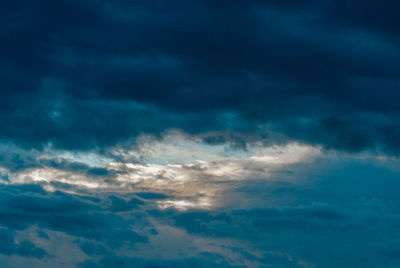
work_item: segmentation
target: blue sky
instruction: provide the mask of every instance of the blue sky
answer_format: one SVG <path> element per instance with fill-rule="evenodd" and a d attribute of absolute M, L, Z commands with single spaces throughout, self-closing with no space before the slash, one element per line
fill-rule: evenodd
<path fill-rule="evenodd" d="M 0 267 L 84 267 L 400 267 L 400 202 L 397 191 L 400 185 L 400 76 L 399 3 L 395 1 L 324 1 L 305 0 L 289 1 L 195 0 L 191 1 L 59 0 L 17 1 L 3 3 L 0 12 L 2 41 L 0 47 Z"/>

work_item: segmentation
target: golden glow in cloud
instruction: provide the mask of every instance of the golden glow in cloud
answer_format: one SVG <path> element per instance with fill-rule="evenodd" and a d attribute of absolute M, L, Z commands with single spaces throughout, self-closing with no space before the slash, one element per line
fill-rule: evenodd
<path fill-rule="evenodd" d="M 107 170 L 110 174 L 95 176 L 82 172 L 51 167 L 37 167 L 10 174 L 9 182 L 17 184 L 26 183 L 35 183 L 43 185 L 46 190 L 55 190 L 66 185 L 72 186 L 69 191 L 82 189 L 95 192 L 108 192 L 131 193 L 146 191 L 166 194 L 172 198 L 156 202 L 160 208 L 174 207 L 181 210 L 189 208 L 196 208 L 205 209 L 219 206 L 223 198 L 223 193 L 232 189 L 240 182 L 251 179 L 268 179 L 271 173 L 292 164 L 310 161 L 320 154 L 320 149 L 310 146 L 293 143 L 282 146 L 276 146 L 264 147 L 260 144 L 254 144 L 246 151 L 231 151 L 225 146 L 216 146 L 208 145 L 192 139 L 182 134 L 173 132 L 168 134 L 164 140 L 157 141 L 144 137 L 139 138 L 140 146 L 134 150 L 123 150 L 119 147 L 115 151 L 122 157 L 119 161 L 113 160 L 108 162 L 104 162 L 105 157 L 99 156 L 103 164 L 97 167 Z M 86 157 L 82 154 L 75 161 L 84 160 L 93 163 L 97 161 L 92 153 Z M 131 162 L 127 160 L 134 155 L 137 157 L 142 156 L 143 162 Z"/>

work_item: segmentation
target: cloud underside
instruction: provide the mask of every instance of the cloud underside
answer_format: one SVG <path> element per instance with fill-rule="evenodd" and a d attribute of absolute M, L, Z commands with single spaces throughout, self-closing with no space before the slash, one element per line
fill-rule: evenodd
<path fill-rule="evenodd" d="M 0 152 L 3 160 L 1 168 L 0 233 L 4 238 L 0 244 L 0 264 L 24 267 L 29 263 L 33 267 L 163 267 L 308 267 L 352 265 L 362 264 L 366 267 L 373 267 L 379 264 L 396 265 L 400 259 L 395 258 L 400 239 L 392 233 L 396 228 L 399 215 L 397 209 L 398 163 L 397 159 L 365 154 L 351 155 L 323 152 L 321 148 L 294 143 L 278 146 L 255 143 L 244 151 L 228 145 L 211 145 L 200 138 L 180 132 L 171 132 L 161 139 L 142 135 L 133 147 L 115 147 L 106 154 L 78 153 L 48 149 L 44 152 L 14 147 L 14 154 L 7 145 Z M 356 190 L 347 185 L 358 185 Z"/>
<path fill-rule="evenodd" d="M 3 8 L 2 31 L 7 37 L 1 45 L 1 122 L 0 138 L 36 149 L 49 143 L 59 148 L 85 150 L 112 145 L 134 138 L 143 133 L 159 134 L 168 129 L 178 128 L 190 133 L 223 132 L 223 138 L 210 136 L 210 141 L 223 142 L 232 138 L 231 133 L 246 133 L 259 140 L 268 138 L 276 143 L 293 140 L 345 151 L 377 150 L 392 154 L 398 154 L 400 130 L 398 97 L 399 71 L 397 67 L 399 60 L 398 38 L 394 30 L 399 23 L 392 11 L 399 7 L 393 0 L 388 3 L 357 1 L 350 4 L 345 1 L 301 1 L 284 5 L 276 1 L 241 1 L 216 3 L 212 1 L 172 1 L 166 6 L 156 1 L 100 1 L 60 1 L 56 4 L 43 0 L 34 3 L 24 0 L 22 4 L 9 3 Z"/>
<path fill-rule="evenodd" d="M 225 201 L 230 200 L 231 204 L 223 203 L 218 207 L 210 209 L 191 207 L 183 209 L 179 206 L 166 208 L 159 205 L 164 201 L 182 198 L 170 192 L 132 192 L 86 191 L 72 186 L 69 193 L 59 191 L 49 192 L 36 184 L 3 185 L 1 189 L 0 208 L 1 241 L 0 246 L 0 263 L 12 263 L 14 267 L 25 267 L 29 262 L 32 267 L 49 267 L 56 265 L 60 267 L 185 267 L 189 266 L 198 267 L 308 267 L 354 265 L 362 265 L 366 267 L 375 267 L 379 265 L 394 266 L 400 262 L 397 257 L 399 238 L 395 233 L 398 223 L 399 215 L 394 206 L 398 205 L 397 192 L 392 187 L 398 184 L 397 173 L 386 172 L 386 168 L 376 167 L 365 168 L 356 161 L 348 160 L 344 168 L 342 160 L 337 162 L 333 168 L 331 159 L 318 164 L 331 166 L 311 171 L 316 165 L 306 164 L 302 167 L 289 167 L 285 172 L 292 178 L 287 181 L 268 179 L 247 180 L 234 188 L 225 188 Z M 308 181 L 293 181 L 324 174 L 327 168 L 340 174 L 329 176 L 312 184 Z M 347 187 L 348 183 L 357 183 L 354 173 L 363 175 L 364 181 L 356 193 Z M 390 186 L 378 188 L 374 178 L 378 174 L 382 174 L 384 183 Z"/>
<path fill-rule="evenodd" d="M 34 1 L 22 0 L 2 4 L 0 11 L 0 133 L 0 267 L 64 268 L 127 267 L 400 267 L 399 200 L 400 104 L 400 82 L 399 3 L 395 1 L 304 1 L 180 0 L 164 1 L 86 0 Z"/>

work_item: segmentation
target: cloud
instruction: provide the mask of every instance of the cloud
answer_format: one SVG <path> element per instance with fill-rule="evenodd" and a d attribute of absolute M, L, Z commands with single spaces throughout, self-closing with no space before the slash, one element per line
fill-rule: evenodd
<path fill-rule="evenodd" d="M 132 198 L 128 201 L 126 201 L 115 196 L 111 196 L 110 198 L 112 202 L 111 210 L 116 212 L 127 211 L 131 210 L 138 207 L 140 205 L 144 203 L 140 200 L 135 198 Z"/>
<path fill-rule="evenodd" d="M 243 266 L 231 266 L 228 262 L 224 261 L 216 261 L 211 259 L 203 258 L 204 259 L 191 258 L 183 260 L 158 260 L 129 258 L 123 257 L 113 256 L 109 256 L 104 258 L 98 263 L 92 262 L 94 261 L 89 261 L 82 263 L 81 267 L 87 268 L 104 267 L 160 267 L 200 267 L 213 267 L 217 268 L 222 267 L 245 267 Z"/>
<path fill-rule="evenodd" d="M 15 232 L 11 229 L 0 228 L 0 233 L 1 242 L 0 247 L 0 254 L 7 255 L 11 255 L 15 254 L 26 257 L 32 257 L 40 259 L 46 256 L 48 254 L 41 248 L 37 247 L 31 242 L 26 240 L 22 241 L 15 241 Z"/>
<path fill-rule="evenodd" d="M 142 192 L 140 193 L 136 193 L 136 195 L 144 199 L 163 199 L 168 198 L 168 196 L 164 194 L 158 193 L 146 192 Z"/>
<path fill-rule="evenodd" d="M 5 236 L 2 255 L 11 258 L 21 257 L 21 266 L 33 257 L 38 260 L 34 267 L 40 267 L 46 263 L 74 266 L 79 264 L 83 267 L 146 266 L 175 267 L 191 265 L 201 267 L 261 267 L 271 265 L 279 267 L 291 266 L 300 267 L 337 266 L 362 264 L 368 268 L 378 264 L 397 265 L 398 259 L 392 257 L 398 243 L 398 237 L 392 235 L 399 217 L 397 211 L 398 201 L 396 189 L 398 173 L 397 159 L 378 158 L 374 155 L 321 154 L 318 150 L 305 146 L 292 145 L 279 147 L 255 147 L 232 155 L 229 150 L 219 154 L 221 161 L 234 161 L 239 157 L 244 157 L 242 168 L 246 167 L 246 171 L 235 178 L 229 173 L 209 172 L 220 167 L 204 163 L 194 166 L 158 164 L 130 163 L 131 167 L 114 171 L 110 176 L 93 176 L 79 170 L 70 169 L 69 161 L 60 161 L 68 167 L 65 171 L 62 164 L 53 167 L 47 182 L 37 181 L 37 186 L 13 179 L 33 169 L 49 168 L 42 165 L 18 169 L 11 174 L 10 181 L 1 186 L 0 211 L 0 224 Z M 67 176 L 65 172 L 75 173 L 82 182 L 96 180 L 107 187 L 89 188 L 65 181 L 65 185 L 59 185 L 51 180 Z M 128 187 L 128 179 L 121 182 L 118 176 L 134 179 L 137 174 L 139 181 Z M 212 201 L 211 206 L 201 206 L 205 200 Z M 46 185 L 54 185 L 52 191 L 46 191 Z M 182 173 L 170 173 L 169 168 L 175 169 Z M 137 173 L 147 168 L 149 172 Z M 13 258 L 8 262 L 17 263 Z"/>
<path fill-rule="evenodd" d="M 132 146 L 118 146 L 111 148 L 105 158 L 99 153 L 82 154 L 61 157 L 62 153 L 55 151 L 48 150 L 46 155 L 36 150 L 37 156 L 30 151 L 21 150 L 19 155 L 20 159 L 27 159 L 27 163 L 15 169 L 13 164 L 5 162 L 3 173 L 7 175 L 10 184 L 41 184 L 46 190 L 53 191 L 59 190 L 79 194 L 85 194 L 89 191 L 108 191 L 123 194 L 138 192 L 137 196 L 144 200 L 152 201 L 160 207 L 178 207 L 183 210 L 193 207 L 211 208 L 230 201 L 223 197 L 225 193 L 242 184 L 247 180 L 257 178 L 268 180 L 273 172 L 287 166 L 311 161 L 321 153 L 319 148 L 294 143 L 278 146 L 266 146 L 258 142 L 248 145 L 246 150 L 238 150 L 226 144 L 218 145 L 212 145 L 203 142 L 201 138 L 178 132 L 171 132 L 161 139 L 142 136 L 141 141 Z M 128 211 L 144 204 L 140 199 L 128 195 L 125 199 L 113 195 L 110 209 L 115 212 L 120 211 Z M 53 208 L 43 207 L 45 211 Z M 92 162 L 102 164 L 94 166 Z"/>
<path fill-rule="evenodd" d="M 400 141 L 399 68 L 400 55 L 398 3 L 394 1 L 314 1 L 171 0 L 166 5 L 160 1 L 92 0 L 22 1 L 5 3 L 0 11 L 0 32 L 4 35 L 0 47 L 0 267 L 217 267 L 399 267 L 399 207 L 398 190 Z"/>
<path fill-rule="evenodd" d="M 12 187 L 2 186 L 2 196 L 0 202 L 0 224 L 12 230 L 25 230 L 34 224 L 41 228 L 64 233 L 82 238 L 91 239 L 98 241 L 105 241 L 109 244 L 118 247 L 125 245 L 133 246 L 137 243 L 143 243 L 147 241 L 146 236 L 141 235 L 134 231 L 129 223 L 121 217 L 105 209 L 91 198 L 80 197 L 60 192 L 49 193 L 38 191 L 30 192 L 26 185 L 21 187 Z M 34 250 L 31 245 L 24 242 L 22 250 Z"/>
<path fill-rule="evenodd" d="M 262 139 L 266 134 L 265 129 L 276 131 L 289 139 L 323 146 L 327 148 L 349 151 L 377 150 L 392 154 L 398 154 L 399 118 L 397 83 L 399 75 L 397 65 L 400 56 L 397 38 L 393 31 L 398 21 L 391 10 L 396 10 L 396 3 L 380 4 L 375 1 L 349 3 L 325 1 L 276 2 L 242 1 L 214 3 L 210 1 L 172 1 L 167 8 L 156 1 L 145 2 L 107 1 L 62 1 L 55 5 L 43 0 L 38 4 L 25 1 L 23 5 L 7 4 L 4 8 L 6 23 L 2 30 L 9 36 L 2 45 L 2 81 L 1 90 L 8 93 L 3 97 L 1 119 L 4 123 L 0 133 L 1 138 L 26 146 L 40 148 L 49 143 L 58 148 L 85 150 L 114 145 L 145 133 L 159 134 L 169 129 L 178 128 L 190 133 L 200 134 L 211 131 L 241 133 L 249 133 Z M 76 13 L 76 19 L 72 22 L 69 16 Z"/>

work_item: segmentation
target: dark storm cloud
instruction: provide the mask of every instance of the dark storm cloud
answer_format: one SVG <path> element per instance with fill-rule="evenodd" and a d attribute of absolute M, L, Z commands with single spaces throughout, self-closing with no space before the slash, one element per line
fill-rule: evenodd
<path fill-rule="evenodd" d="M 251 247 L 242 246 L 236 249 L 249 259 L 253 258 L 245 250 L 258 248 L 266 251 L 285 252 L 291 256 L 292 261 L 298 259 L 308 260 L 317 267 L 333 267 L 350 266 L 377 267 L 381 266 L 396 267 L 399 260 L 395 257 L 399 246 L 399 203 L 396 190 L 399 183 L 398 171 L 391 170 L 365 162 L 361 163 L 357 160 L 346 160 L 342 158 L 303 166 L 290 175 L 290 182 L 257 180 L 247 182 L 236 190 L 251 199 L 255 198 L 262 207 L 251 207 L 250 202 L 241 210 L 188 211 L 179 213 L 174 211 L 152 212 L 154 216 L 171 223 L 199 237 L 208 237 L 225 239 L 234 237 L 242 241 L 241 246 L 251 242 Z M 271 258 L 266 255 L 264 259 L 262 256 L 252 256 L 262 264 L 273 264 Z M 303 177 L 307 178 L 304 184 L 293 181 L 301 181 Z M 317 181 L 310 182 L 310 178 L 321 178 Z M 290 264 L 280 264 L 285 268 Z M 282 177 L 281 173 L 273 176 Z M 242 198 L 239 203 L 245 203 Z"/>
<path fill-rule="evenodd" d="M 397 66 L 400 59 L 399 41 L 396 32 L 399 20 L 394 11 L 399 7 L 395 1 L 239 1 L 170 1 L 166 4 L 160 1 L 35 1 L 22 1 L 5 3 L 1 12 L 3 42 L 0 46 L 1 68 L 1 137 L 29 146 L 51 142 L 56 146 L 64 148 L 86 149 L 113 144 L 145 132 L 157 133 L 169 128 L 179 128 L 195 133 L 211 130 L 254 132 L 259 124 L 270 123 L 275 131 L 281 132 L 290 138 L 323 145 L 329 148 L 354 151 L 373 148 L 395 153 L 399 151 L 399 70 Z M 239 115 L 229 123 L 221 117 L 224 112 Z"/>
<path fill-rule="evenodd" d="M 146 199 L 164 199 L 168 198 L 168 195 L 163 194 L 159 193 L 147 192 L 140 192 L 142 193 L 137 193 L 135 194 L 141 198 Z"/>
<path fill-rule="evenodd" d="M 204 212 L 193 212 L 181 213 L 175 216 L 175 225 L 183 227 L 190 232 L 207 235 L 226 237 L 240 237 L 254 241 L 258 239 L 260 233 L 294 232 L 327 233 L 342 231 L 340 225 L 345 218 L 345 214 L 327 206 L 313 206 L 309 207 L 304 207 L 283 209 L 274 209 L 270 208 L 234 211 L 228 214 L 224 214 Z"/>
<path fill-rule="evenodd" d="M 122 217 L 110 211 L 97 202 L 93 202 L 92 198 L 88 198 L 65 194 L 61 192 L 49 193 L 44 192 L 39 186 L 29 185 L 21 186 L 1 186 L 0 211 L 0 225 L 15 231 L 25 230 L 31 226 L 36 225 L 42 228 L 65 233 L 74 236 L 84 239 L 90 239 L 95 241 L 102 242 L 115 249 L 124 245 L 133 246 L 137 243 L 142 243 L 147 241 L 146 236 L 141 235 L 132 230 L 132 226 Z M 23 252 L 27 251 L 27 256 L 30 254 L 28 250 L 38 253 L 37 249 L 29 244 L 26 243 L 19 245 L 23 248 L 18 248 L 16 252 Z M 10 251 L 11 255 L 15 251 Z"/>
<path fill-rule="evenodd" d="M 38 185 L 3 185 L 0 189 L 0 254 L 9 258 L 17 257 L 36 258 L 40 268 L 46 262 L 53 264 L 61 260 L 71 266 L 79 262 L 81 267 L 249 267 L 314 267 L 341 267 L 345 266 L 380 267 L 397 267 L 400 260 L 396 257 L 400 243 L 399 227 L 398 168 L 390 169 L 383 160 L 377 163 L 375 158 L 361 162 L 357 159 L 343 157 L 332 159 L 327 159 L 301 165 L 288 166 L 284 172 L 271 172 L 269 179 L 247 179 L 239 183 L 224 196 L 233 204 L 228 206 L 223 205 L 207 210 L 191 210 L 161 209 L 155 205 L 174 198 L 180 198 L 167 190 L 168 195 L 154 192 L 104 193 L 81 191 L 79 195 L 59 192 L 47 192 Z M 68 250 L 54 251 L 55 245 L 66 243 L 71 238 Z M 82 258 L 70 258 L 77 250 Z M 8 263 L 14 264 L 11 258 Z"/>
<path fill-rule="evenodd" d="M 11 229 L 0 228 L 0 254 L 7 255 L 7 256 L 16 254 L 21 256 L 26 257 L 42 258 L 47 255 L 46 251 L 40 248 L 35 246 L 32 242 L 26 240 L 17 243 L 15 240 L 15 232 Z"/>
<path fill-rule="evenodd" d="M 83 242 L 79 244 L 80 248 L 80 249 L 88 255 L 90 256 L 97 255 L 104 255 L 108 254 L 108 252 L 100 243 L 100 245 L 93 243 L 87 242 Z"/>
<path fill-rule="evenodd" d="M 112 202 L 111 210 L 115 212 L 117 212 L 128 211 L 138 207 L 138 206 L 143 204 L 144 203 L 140 200 L 135 198 L 132 198 L 128 201 L 119 198 L 115 196 L 111 196 L 110 198 Z"/>
<path fill-rule="evenodd" d="M 85 164 L 81 162 L 74 161 L 70 159 L 58 156 L 57 155 L 41 158 L 41 152 L 37 150 L 24 150 L 18 147 L 14 146 L 0 146 L 0 157 L 1 167 L 5 168 L 11 172 L 14 173 L 28 169 L 33 168 L 53 168 L 58 170 L 75 172 L 78 173 L 85 173 L 89 176 L 95 177 L 100 175 L 104 176 L 108 175 L 112 175 L 112 171 L 107 171 L 107 174 L 100 174 L 106 172 L 100 168 L 92 168 Z"/>
<path fill-rule="evenodd" d="M 397 250 L 398 232 L 397 234 L 399 214 L 389 206 L 378 201 L 365 201 L 346 207 L 335 207 L 325 204 L 318 204 L 306 206 L 294 206 L 283 208 L 257 208 L 220 213 L 216 212 L 193 212 L 178 213 L 171 211 L 163 212 L 162 220 L 170 221 L 174 218 L 174 224 L 194 235 L 202 238 L 207 237 L 221 239 L 236 239 L 242 242 L 243 246 L 236 249 L 242 256 L 243 260 L 253 260 L 260 265 L 277 265 L 277 267 L 304 267 L 297 264 L 299 260 L 308 260 L 318 267 L 337 267 L 345 265 L 361 265 L 365 267 L 374 267 L 384 264 L 389 266 L 398 264 L 398 259 L 392 257 Z M 262 250 L 264 254 L 255 256 L 247 252 L 248 248 Z M 268 255 L 267 252 L 282 253 L 275 255 Z M 375 222 L 371 225 L 367 224 L 370 220 Z M 246 243 L 253 245 L 247 248 Z M 288 260 L 285 254 L 290 256 Z M 305 267 L 314 267 L 305 265 Z"/>
<path fill-rule="evenodd" d="M 139 168 L 115 167 L 111 164 L 137 163 L 143 160 L 119 155 L 115 144 L 126 150 L 137 149 L 131 140 L 143 133 L 153 133 L 152 139 L 162 138 L 164 130 L 175 129 L 198 136 L 187 136 L 211 145 L 231 144 L 234 149 L 246 150 L 251 142 L 262 140 L 267 145 L 294 140 L 330 149 L 354 152 L 368 150 L 394 154 L 400 154 L 400 40 L 398 35 L 400 3 L 396 1 L 294 0 L 283 1 L 209 0 L 184 1 L 129 0 L 17 0 L 3 2 L 0 11 L 0 167 L 0 247 L 0 253 L 12 267 L 15 259 L 23 257 L 51 265 L 60 258 L 68 267 L 82 261 L 81 267 L 233 267 L 237 266 L 309 267 L 308 263 L 320 267 L 398 267 L 400 249 L 399 172 L 374 166 L 367 160 L 357 159 L 352 163 L 341 154 L 342 163 L 316 160 L 310 164 L 292 164 L 276 171 L 271 168 L 262 180 L 244 177 L 231 188 L 224 188 L 228 181 L 219 183 L 216 195 L 222 202 L 206 211 L 165 209 L 158 208 L 173 202 L 195 201 L 208 189 L 211 175 L 201 176 L 208 168 L 182 167 L 189 180 L 173 189 L 152 188 L 152 173 L 142 175 Z M 12 183 L 23 183 L 25 179 L 64 191 L 48 192 L 38 185 L 8 185 Z M 78 156 L 66 157 L 75 150 L 93 150 L 95 160 L 89 155 L 83 160 Z M 128 176 L 116 177 L 130 173 L 150 183 L 143 188 Z M 184 196 L 177 187 L 192 188 L 197 196 Z M 161 184 L 171 179 L 163 175 L 153 175 Z M 243 163 L 247 171 L 259 168 Z M 101 165 L 103 155 L 109 165 Z M 74 249 L 84 256 L 74 257 Z"/>

